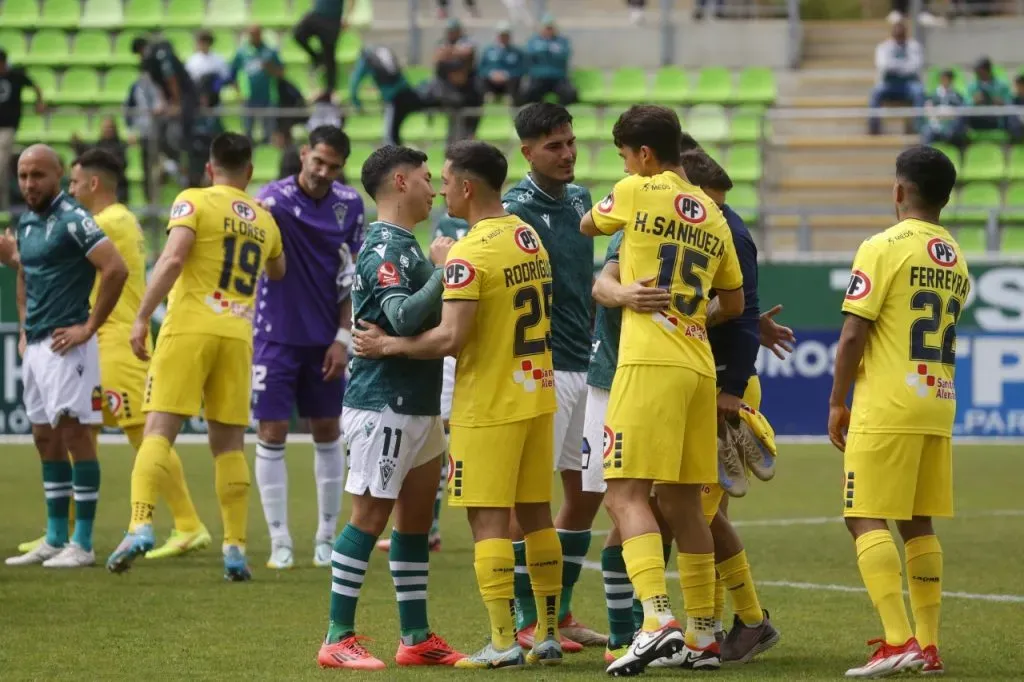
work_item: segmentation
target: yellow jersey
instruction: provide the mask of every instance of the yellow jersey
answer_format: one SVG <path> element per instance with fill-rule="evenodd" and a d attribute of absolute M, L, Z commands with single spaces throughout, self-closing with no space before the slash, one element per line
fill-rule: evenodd
<path fill-rule="evenodd" d="M 534 229 L 514 215 L 481 220 L 451 248 L 445 267 L 444 301 L 478 301 L 472 332 L 458 357 L 450 423 L 459 426 L 487 426 L 519 421 L 555 411 L 554 371 L 551 350 L 550 308 L 552 300 L 552 283 L 549 257 Z"/>
<path fill-rule="evenodd" d="M 841 310 L 873 322 L 855 382 L 850 432 L 873 433 L 904 433 L 951 436 L 955 412 L 955 386 L 956 324 L 970 290 L 967 265 L 958 244 L 944 227 L 909 218 L 863 242 L 854 259 L 851 277 Z"/>
<path fill-rule="evenodd" d="M 743 280 L 731 232 L 719 208 L 707 195 L 674 172 L 667 171 L 650 177 L 631 175 L 618 182 L 609 195 L 592 209 L 591 214 L 596 228 L 606 234 L 624 230 L 620 256 L 620 276 L 623 283 L 652 278 L 654 285 L 672 293 L 670 308 L 664 312 L 641 313 L 623 309 L 618 365 L 664 365 L 685 367 L 709 377 L 716 377 L 715 365 L 705 326 L 710 289 L 733 290 L 742 287 Z"/>
<path fill-rule="evenodd" d="M 252 341 L 252 323 L 257 282 L 267 260 L 278 257 L 282 252 L 282 241 L 279 229 L 271 214 L 263 209 L 244 191 L 224 184 L 210 187 L 189 189 L 179 194 L 172 206 L 167 230 L 183 226 L 195 232 L 195 240 L 182 272 L 169 294 L 167 315 L 160 334 L 206 334 Z"/>
<path fill-rule="evenodd" d="M 136 218 L 123 204 L 115 203 L 94 215 L 94 220 L 111 241 L 126 264 L 128 276 L 121 294 L 114 309 L 98 332 L 98 340 L 102 343 L 107 339 L 114 341 L 126 340 L 129 336 L 138 312 L 146 285 L 146 247 L 143 232 Z M 98 276 L 90 296 L 90 306 L 95 305 L 99 284 Z"/>

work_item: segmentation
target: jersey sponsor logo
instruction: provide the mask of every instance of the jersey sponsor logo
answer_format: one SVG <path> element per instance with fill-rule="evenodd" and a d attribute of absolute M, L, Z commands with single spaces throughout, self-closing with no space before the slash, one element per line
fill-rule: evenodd
<path fill-rule="evenodd" d="M 916 372 L 911 372 L 906 375 L 906 384 L 917 392 L 918 397 L 927 397 L 933 390 L 936 398 L 948 400 L 956 400 L 956 393 L 953 381 L 930 374 L 928 365 L 924 363 L 919 363 Z"/>
<path fill-rule="evenodd" d="M 680 322 L 678 317 L 664 313 L 659 311 L 652 314 L 653 320 L 666 331 L 671 333 L 676 331 Z"/>
<path fill-rule="evenodd" d="M 855 301 L 860 300 L 868 296 L 872 289 L 872 284 L 870 279 L 867 274 L 859 270 L 854 270 L 850 276 L 845 297 L 846 300 Z"/>
<path fill-rule="evenodd" d="M 451 289 L 457 289 L 466 287 L 476 278 L 476 271 L 472 264 L 465 260 L 461 259 L 454 259 L 448 261 L 445 267 L 445 287 Z"/>
<path fill-rule="evenodd" d="M 532 360 L 522 360 L 520 369 L 513 371 L 513 379 L 515 383 L 521 385 L 526 393 L 531 393 L 536 391 L 538 387 L 545 388 L 550 388 L 554 386 L 554 371 L 534 366 Z"/>
<path fill-rule="evenodd" d="M 377 273 L 378 281 L 380 286 L 384 287 L 397 286 L 400 282 L 399 273 L 393 264 L 389 262 L 383 262 L 378 268 Z"/>
<path fill-rule="evenodd" d="M 614 193 L 609 193 L 595 208 L 600 214 L 607 214 L 611 212 L 614 206 Z"/>
<path fill-rule="evenodd" d="M 699 199 L 692 195 L 683 193 L 676 196 L 674 200 L 674 206 L 677 213 L 683 221 L 692 224 L 699 224 L 704 222 L 707 217 L 707 210 Z"/>
<path fill-rule="evenodd" d="M 107 389 L 104 392 L 106 399 L 108 410 L 111 415 L 118 416 L 121 410 L 123 402 L 121 394 L 115 391 Z"/>
<path fill-rule="evenodd" d="M 171 219 L 181 219 L 194 214 L 195 208 L 193 204 L 186 200 L 181 200 L 173 204 L 170 213 Z"/>
<path fill-rule="evenodd" d="M 528 254 L 535 254 L 539 251 L 540 245 L 538 238 L 530 228 L 525 226 L 519 226 L 514 233 L 514 238 L 516 243 L 519 248 Z"/>
<path fill-rule="evenodd" d="M 256 210 L 243 201 L 236 201 L 232 203 L 231 207 L 234 213 L 244 221 L 253 222 L 256 218 Z"/>
<path fill-rule="evenodd" d="M 932 238 L 927 245 L 928 254 L 935 263 L 943 267 L 952 267 L 956 265 L 958 257 L 954 248 L 947 242 L 939 238 Z"/>

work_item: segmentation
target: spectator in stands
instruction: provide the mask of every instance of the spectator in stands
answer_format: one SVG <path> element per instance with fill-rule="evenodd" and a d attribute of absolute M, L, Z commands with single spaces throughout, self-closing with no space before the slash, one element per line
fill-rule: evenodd
<path fill-rule="evenodd" d="M 121 170 L 118 177 L 117 197 L 120 203 L 127 203 L 128 190 L 126 176 L 127 145 L 120 137 L 115 116 L 107 116 L 102 119 L 99 139 L 94 143 L 84 143 L 76 132 L 71 139 L 72 148 L 76 157 L 81 156 L 92 147 L 102 149 L 110 154 L 117 160 Z"/>
<path fill-rule="evenodd" d="M 722 0 L 695 0 L 693 19 L 699 21 L 703 19 L 706 13 L 710 10 L 713 14 L 715 18 L 723 18 L 722 4 Z"/>
<path fill-rule="evenodd" d="M 207 30 L 202 30 L 196 34 L 196 52 L 189 57 L 185 64 L 185 68 L 194 82 L 199 82 L 204 77 L 210 74 L 217 76 L 221 81 L 228 82 L 230 75 L 230 69 L 225 59 L 219 54 L 212 52 L 214 41 L 213 34 Z"/>
<path fill-rule="evenodd" d="M 969 105 L 986 107 L 1010 105 L 1014 96 L 1007 81 L 995 75 L 991 60 L 987 57 L 981 57 L 974 68 L 975 78 L 968 86 L 967 95 Z M 1022 127 L 1020 118 L 1014 114 L 1004 116 L 968 116 L 968 127 L 975 130 L 1005 130 L 1013 144 L 1022 140 Z"/>
<path fill-rule="evenodd" d="M 965 106 L 965 100 L 955 88 L 954 83 L 955 73 L 951 70 L 944 70 L 940 76 L 940 80 L 935 92 L 926 103 L 928 114 L 922 129 L 922 144 L 929 144 L 938 141 L 951 143 L 959 147 L 966 145 L 967 141 L 967 126 L 963 117 L 950 111 L 953 108 Z"/>
<path fill-rule="evenodd" d="M 892 25 L 891 38 L 877 45 L 875 56 L 875 63 L 879 81 L 871 94 L 869 106 L 873 109 L 879 108 L 884 102 L 903 102 L 915 107 L 922 107 L 925 102 L 925 92 L 920 76 L 923 66 L 923 55 L 920 43 L 913 39 L 908 38 L 906 25 L 902 22 Z M 872 117 L 869 122 L 869 133 L 875 135 L 881 133 L 881 123 L 877 117 Z"/>
<path fill-rule="evenodd" d="M 447 19 L 449 16 L 449 0 L 438 0 L 438 16 L 442 19 Z M 464 0 L 465 6 L 466 8 L 473 17 L 479 17 L 480 15 L 475 3 L 475 0 Z"/>
<path fill-rule="evenodd" d="M 577 92 L 569 77 L 569 69 L 571 54 L 571 44 L 565 36 L 559 34 L 554 17 L 549 14 L 542 18 L 542 30 L 529 40 L 526 47 L 528 60 L 527 79 L 523 94 L 524 103 L 540 102 L 548 93 L 554 93 L 563 106 L 575 103 L 577 99 Z"/>
<path fill-rule="evenodd" d="M 124 105 L 126 123 L 141 150 L 143 172 L 144 194 L 148 203 L 153 203 L 156 197 L 155 188 L 152 182 L 152 170 L 159 154 L 160 142 L 160 127 L 154 113 L 163 107 L 162 96 L 159 89 L 154 83 L 146 71 L 140 67 L 139 76 L 130 89 Z"/>
<path fill-rule="evenodd" d="M 210 146 L 214 138 L 224 132 L 224 127 L 217 113 L 217 108 L 221 105 L 217 77 L 211 74 L 206 76 L 197 85 L 199 106 L 192 134 L 187 143 L 189 150 L 189 161 L 188 174 L 190 178 L 198 178 L 201 185 L 205 185 L 208 180 L 205 171 L 205 166 L 208 159 Z"/>
<path fill-rule="evenodd" d="M 911 0 L 892 0 L 891 5 L 892 9 L 888 16 L 889 23 L 894 24 L 903 23 L 909 13 L 910 4 Z M 923 10 L 918 16 L 918 22 L 924 26 L 938 26 L 945 23 L 943 19 L 927 10 Z"/>
<path fill-rule="evenodd" d="M 518 104 L 521 80 L 525 74 L 527 59 L 524 51 L 512 43 L 512 34 L 511 25 L 507 22 L 501 22 L 498 26 L 496 42 L 483 51 L 479 67 L 481 86 L 485 94 L 493 94 L 498 102 L 507 94 L 513 104 Z"/>
<path fill-rule="evenodd" d="M 337 65 L 335 57 L 336 48 L 340 33 L 345 24 L 345 16 L 353 11 L 356 0 L 349 0 L 346 8 L 343 8 L 343 0 L 314 0 L 313 7 L 299 22 L 294 29 L 293 37 L 302 49 L 309 54 L 314 68 L 322 67 L 324 71 L 324 89 L 316 98 L 316 102 L 330 102 L 337 83 Z M 312 37 L 318 38 L 320 50 L 314 49 L 311 44 Z"/>
<path fill-rule="evenodd" d="M 627 4 L 630 8 L 630 22 L 635 25 L 641 24 L 645 18 L 646 0 L 627 0 Z"/>
<path fill-rule="evenodd" d="M 483 95 L 479 89 L 475 71 L 476 57 L 476 48 L 473 42 L 465 35 L 458 19 L 448 19 L 445 35 L 435 52 L 435 79 L 429 88 L 428 99 L 446 108 L 454 110 L 449 120 L 448 142 L 452 143 L 458 140 L 470 137 L 474 134 L 479 120 L 479 114 L 462 115 L 458 110 L 465 108 L 475 108 L 483 105 Z"/>
<path fill-rule="evenodd" d="M 33 89 L 36 97 L 35 112 L 42 115 L 46 107 L 41 89 L 33 82 L 22 67 L 9 65 L 6 51 L 0 49 L 0 210 L 6 210 L 10 207 L 11 160 L 16 134 L 22 115 L 22 90 L 27 87 Z"/>
<path fill-rule="evenodd" d="M 1015 79 L 1015 94 L 1012 102 L 1017 105 L 1024 105 L 1024 72 L 1020 72 Z"/>
<path fill-rule="evenodd" d="M 382 46 L 366 46 L 361 52 L 349 81 L 349 98 L 356 111 L 362 111 L 362 104 L 359 97 L 359 89 L 365 78 L 370 77 L 380 92 L 381 98 L 385 104 L 384 119 L 384 139 L 387 144 L 401 145 L 401 126 L 407 116 L 424 108 L 424 102 L 409 84 L 404 75 L 399 59 L 391 48 Z"/>
<path fill-rule="evenodd" d="M 260 141 L 266 143 L 276 126 L 273 118 L 267 115 L 262 111 L 277 104 L 277 82 L 284 74 L 284 67 L 277 50 L 263 41 L 261 27 L 253 24 L 247 31 L 247 41 L 239 47 L 232 61 L 228 81 L 246 93 L 245 106 L 253 111 L 252 115 L 243 116 L 243 125 L 247 136 L 254 140 L 253 133 L 256 120 L 259 117 L 262 134 Z M 238 82 L 239 74 L 244 74 L 246 83 L 244 87 Z"/>

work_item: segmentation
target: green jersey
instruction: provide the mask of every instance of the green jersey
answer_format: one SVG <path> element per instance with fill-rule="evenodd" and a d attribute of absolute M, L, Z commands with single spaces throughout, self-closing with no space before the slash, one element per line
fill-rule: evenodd
<path fill-rule="evenodd" d="M 587 381 L 588 385 L 610 391 L 616 369 L 622 316 L 621 308 L 608 308 L 598 305 L 596 314 Z M 619 231 L 612 236 L 606 253 L 605 264 L 618 262 L 620 249 L 623 238 L 623 231 Z"/>
<path fill-rule="evenodd" d="M 460 218 L 455 218 L 445 213 L 435 225 L 434 238 L 443 237 L 448 237 L 456 241 L 458 241 L 468 233 L 469 229 L 468 223 L 464 220 Z"/>
<path fill-rule="evenodd" d="M 87 257 L 94 247 L 107 238 L 88 212 L 68 195 L 61 191 L 46 209 L 40 213 L 28 212 L 22 214 L 17 229 L 17 242 L 26 288 L 26 310 L 25 331 L 28 342 L 44 339 L 56 329 L 86 322 L 90 314 L 89 298 L 96 278 L 96 270 Z"/>
<path fill-rule="evenodd" d="M 395 296 L 407 297 L 424 286 L 436 269 L 425 255 L 412 232 L 393 224 L 377 221 L 370 225 L 356 262 L 356 275 L 352 293 L 353 321 L 363 320 L 375 323 L 392 336 L 398 335 L 384 312 L 384 303 Z M 375 360 L 357 357 L 351 363 L 351 377 L 347 385 L 343 405 L 354 408 L 381 411 L 387 407 L 400 414 L 435 416 L 440 414 L 440 397 L 443 360 L 418 360 L 396 357 Z M 416 332 L 420 333 L 439 324 L 441 303 L 439 298 L 436 309 Z"/>
<path fill-rule="evenodd" d="M 580 233 L 580 220 L 591 208 L 592 204 L 588 189 L 568 183 L 561 198 L 552 197 L 539 188 L 529 175 L 506 193 L 503 199 L 506 211 L 517 216 L 535 229 L 549 255 L 552 272 L 553 287 L 551 323 L 553 365 L 556 371 L 587 372 L 589 353 L 589 342 L 592 326 L 593 240 Z"/>

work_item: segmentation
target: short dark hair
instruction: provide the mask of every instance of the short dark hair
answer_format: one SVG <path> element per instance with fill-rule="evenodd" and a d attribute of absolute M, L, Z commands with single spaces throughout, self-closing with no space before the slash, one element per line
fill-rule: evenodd
<path fill-rule="evenodd" d="M 252 143 L 248 137 L 239 133 L 225 132 L 214 138 L 210 147 L 210 160 L 216 166 L 230 172 L 238 172 L 243 170 L 247 165 L 251 163 L 253 150 Z"/>
<path fill-rule="evenodd" d="M 556 130 L 572 123 L 573 117 L 565 107 L 554 103 L 546 102 L 538 102 L 528 105 L 519 111 L 515 117 L 515 129 L 520 140 L 534 140 L 552 133 Z"/>
<path fill-rule="evenodd" d="M 693 136 L 682 130 L 680 137 L 680 153 L 684 154 L 691 151 L 702 151 L 703 149 Z"/>
<path fill-rule="evenodd" d="M 365 190 L 370 197 L 376 199 L 381 183 L 387 175 L 399 167 L 404 166 L 420 167 L 427 162 L 427 155 L 421 151 L 409 147 L 392 145 L 385 145 L 374 151 L 365 161 L 361 170 L 361 181 Z"/>
<path fill-rule="evenodd" d="M 616 147 L 628 147 L 635 151 L 646 145 L 652 151 L 660 162 L 676 162 L 680 153 L 682 131 L 678 117 L 674 110 L 663 106 L 653 105 L 634 105 L 621 115 L 613 126 L 613 140 Z"/>
<path fill-rule="evenodd" d="M 944 78 L 948 78 L 951 80 L 955 80 L 955 72 L 951 69 L 947 69 L 941 70 L 940 77 Z"/>
<path fill-rule="evenodd" d="M 343 159 L 347 159 L 351 151 L 351 144 L 347 135 L 338 127 L 331 125 L 322 125 L 315 128 L 310 132 L 308 145 L 312 148 L 320 144 L 323 144 L 329 147 L 339 154 Z"/>
<path fill-rule="evenodd" d="M 207 42 L 213 45 L 215 41 L 214 34 L 208 30 L 204 29 L 197 32 L 196 37 L 197 41 Z"/>
<path fill-rule="evenodd" d="M 137 55 L 141 54 L 147 47 L 149 42 L 146 36 L 138 36 L 131 41 L 131 52 Z"/>
<path fill-rule="evenodd" d="M 119 159 L 110 152 L 102 148 L 94 147 L 85 151 L 72 162 L 72 166 L 77 165 L 84 170 L 103 173 L 109 176 L 116 185 L 123 171 L 123 167 Z"/>
<path fill-rule="evenodd" d="M 475 176 L 482 180 L 494 191 L 500 192 L 507 177 L 508 167 L 508 162 L 502 151 L 496 147 L 485 142 L 474 140 L 464 140 L 455 143 L 449 147 L 446 153 L 446 157 L 451 163 L 451 168 L 457 172 L 464 172 Z"/>
<path fill-rule="evenodd" d="M 1024 72 L 1022 72 L 1017 74 L 1015 78 L 1015 83 L 1018 84 L 1024 84 Z"/>
<path fill-rule="evenodd" d="M 941 151 L 933 147 L 922 145 L 915 145 L 903 151 L 896 160 L 896 172 L 897 178 L 914 186 L 922 208 L 940 209 L 947 204 L 956 182 L 957 175 L 953 162 Z"/>
<path fill-rule="evenodd" d="M 733 188 L 733 182 L 723 167 L 703 150 L 693 150 L 680 155 L 680 163 L 691 183 L 700 187 L 726 192 Z"/>

